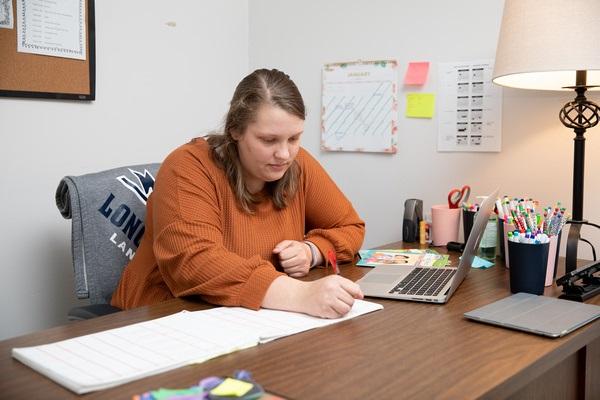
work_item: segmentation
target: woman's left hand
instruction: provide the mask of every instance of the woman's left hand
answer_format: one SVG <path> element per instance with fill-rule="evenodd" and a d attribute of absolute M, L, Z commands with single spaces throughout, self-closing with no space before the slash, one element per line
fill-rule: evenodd
<path fill-rule="evenodd" d="M 303 242 L 291 240 L 284 240 L 276 245 L 272 252 L 279 256 L 280 263 L 285 273 L 291 277 L 296 278 L 306 276 L 309 272 L 312 259 L 312 256 L 309 245 Z"/>

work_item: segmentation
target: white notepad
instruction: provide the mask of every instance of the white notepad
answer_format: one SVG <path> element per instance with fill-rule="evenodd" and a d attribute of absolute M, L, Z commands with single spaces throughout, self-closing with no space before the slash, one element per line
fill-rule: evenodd
<path fill-rule="evenodd" d="M 184 311 L 157 319 L 40 346 L 12 349 L 12 356 L 42 374 L 78 394 L 104 389 L 183 366 L 208 360 L 215 357 L 304 331 L 333 324 L 381 309 L 382 305 L 357 299 L 352 309 L 346 316 L 338 319 L 323 319 L 297 313 L 263 309 L 256 311 L 238 307 L 222 307 L 192 312 Z"/>

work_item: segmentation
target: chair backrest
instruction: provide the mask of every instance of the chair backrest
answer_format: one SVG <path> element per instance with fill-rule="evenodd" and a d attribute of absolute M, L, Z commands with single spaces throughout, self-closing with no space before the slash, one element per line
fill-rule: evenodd
<path fill-rule="evenodd" d="M 146 201 L 153 189 L 155 176 L 160 164 L 154 163 L 121 167 L 109 170 L 77 176 L 66 176 L 60 182 L 56 191 L 56 204 L 63 217 L 72 220 L 71 242 L 76 294 L 79 299 L 89 298 L 91 304 L 102 304 L 109 303 L 121 275 L 123 269 L 134 256 L 145 229 Z"/>

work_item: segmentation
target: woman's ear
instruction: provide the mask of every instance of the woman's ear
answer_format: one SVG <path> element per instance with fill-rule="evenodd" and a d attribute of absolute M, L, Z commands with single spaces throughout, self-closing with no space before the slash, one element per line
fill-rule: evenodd
<path fill-rule="evenodd" d="M 232 129 L 231 132 L 231 138 L 235 141 L 237 142 L 241 136 L 238 129 Z"/>

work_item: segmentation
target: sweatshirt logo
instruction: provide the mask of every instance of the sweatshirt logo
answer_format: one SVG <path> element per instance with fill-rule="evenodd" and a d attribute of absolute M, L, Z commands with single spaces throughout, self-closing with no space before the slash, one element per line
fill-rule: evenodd
<path fill-rule="evenodd" d="M 145 169 L 143 173 L 134 170 L 130 168 L 128 168 L 130 172 L 134 175 L 137 181 L 135 182 L 124 175 L 115 178 L 124 185 L 127 189 L 131 190 L 142 203 L 146 205 L 148 198 L 152 192 L 155 181 L 155 179 L 151 173 L 146 169 Z"/>

